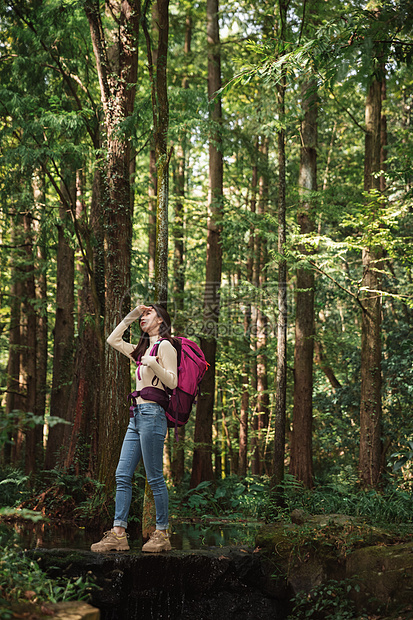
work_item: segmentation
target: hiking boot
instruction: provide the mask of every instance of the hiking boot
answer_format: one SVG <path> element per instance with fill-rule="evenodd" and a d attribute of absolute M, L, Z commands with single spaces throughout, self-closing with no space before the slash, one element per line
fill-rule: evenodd
<path fill-rule="evenodd" d="M 125 533 L 121 536 L 117 536 L 113 529 L 104 533 L 102 540 L 98 542 L 91 545 L 91 551 L 96 552 L 104 553 L 110 551 L 128 551 L 130 548 L 128 544 L 127 538 L 127 534 Z"/>
<path fill-rule="evenodd" d="M 159 530 L 155 530 L 150 536 L 150 540 L 143 545 L 142 550 L 144 552 L 149 552 L 154 553 L 171 550 L 171 544 L 169 538 L 169 534 L 163 532 Z"/>

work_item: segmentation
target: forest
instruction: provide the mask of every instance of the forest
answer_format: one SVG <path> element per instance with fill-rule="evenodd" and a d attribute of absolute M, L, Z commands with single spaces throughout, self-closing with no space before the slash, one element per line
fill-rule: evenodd
<path fill-rule="evenodd" d="M 209 364 L 196 406 L 176 442 L 172 429 L 165 445 L 164 470 L 171 488 L 212 489 L 222 480 L 263 481 L 276 505 L 283 506 L 287 485 L 310 492 L 329 487 L 331 493 L 369 493 L 411 501 L 413 445 L 413 270 L 413 138 L 411 126 L 413 95 L 413 3 L 408 0 L 346 0 L 342 2 L 279 0 L 275 2 L 164 0 L 0 0 L 0 83 L 1 385 L 0 466 L 3 482 L 17 480 L 20 496 L 1 495 L 3 509 L 37 493 L 25 506 L 62 513 L 75 502 L 57 481 L 81 480 L 88 496 L 92 487 L 100 507 L 113 495 L 114 473 L 129 413 L 128 397 L 135 369 L 105 342 L 115 325 L 138 303 L 167 305 L 174 332 L 199 342 Z M 140 328 L 135 324 L 128 338 L 137 343 Z M 411 507 L 402 516 L 411 521 Z"/>

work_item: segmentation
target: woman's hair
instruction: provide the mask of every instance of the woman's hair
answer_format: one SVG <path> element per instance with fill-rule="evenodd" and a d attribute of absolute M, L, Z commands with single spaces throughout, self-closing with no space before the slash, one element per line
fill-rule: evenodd
<path fill-rule="evenodd" d="M 162 320 L 162 322 L 159 327 L 159 338 L 167 339 L 169 341 L 173 344 L 174 340 L 171 335 L 171 320 L 169 315 L 166 309 L 159 305 L 155 304 L 151 304 L 150 307 L 154 308 L 157 314 Z M 136 360 L 144 354 L 149 345 L 149 334 L 141 330 L 141 336 L 139 342 L 137 346 L 131 354 L 132 357 Z"/>

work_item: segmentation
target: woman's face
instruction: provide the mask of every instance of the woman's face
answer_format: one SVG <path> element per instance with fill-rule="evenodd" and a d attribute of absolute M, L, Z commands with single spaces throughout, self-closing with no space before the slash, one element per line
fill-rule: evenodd
<path fill-rule="evenodd" d="M 160 325 L 162 324 L 162 320 L 157 314 L 155 309 L 151 307 L 145 309 L 140 318 L 140 326 L 142 330 L 150 335 L 154 335 L 158 333 Z"/>

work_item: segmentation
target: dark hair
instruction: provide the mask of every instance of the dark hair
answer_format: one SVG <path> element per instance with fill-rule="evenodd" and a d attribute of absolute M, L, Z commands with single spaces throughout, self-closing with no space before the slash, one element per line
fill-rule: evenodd
<path fill-rule="evenodd" d="M 171 335 L 171 320 L 169 315 L 166 309 L 162 306 L 156 304 L 152 304 L 148 307 L 154 308 L 157 314 L 162 320 L 159 329 L 159 338 L 167 339 L 174 345 L 174 340 Z M 139 342 L 137 346 L 131 354 L 132 357 L 136 360 L 144 354 L 149 345 L 149 334 L 141 330 L 141 336 Z"/>

